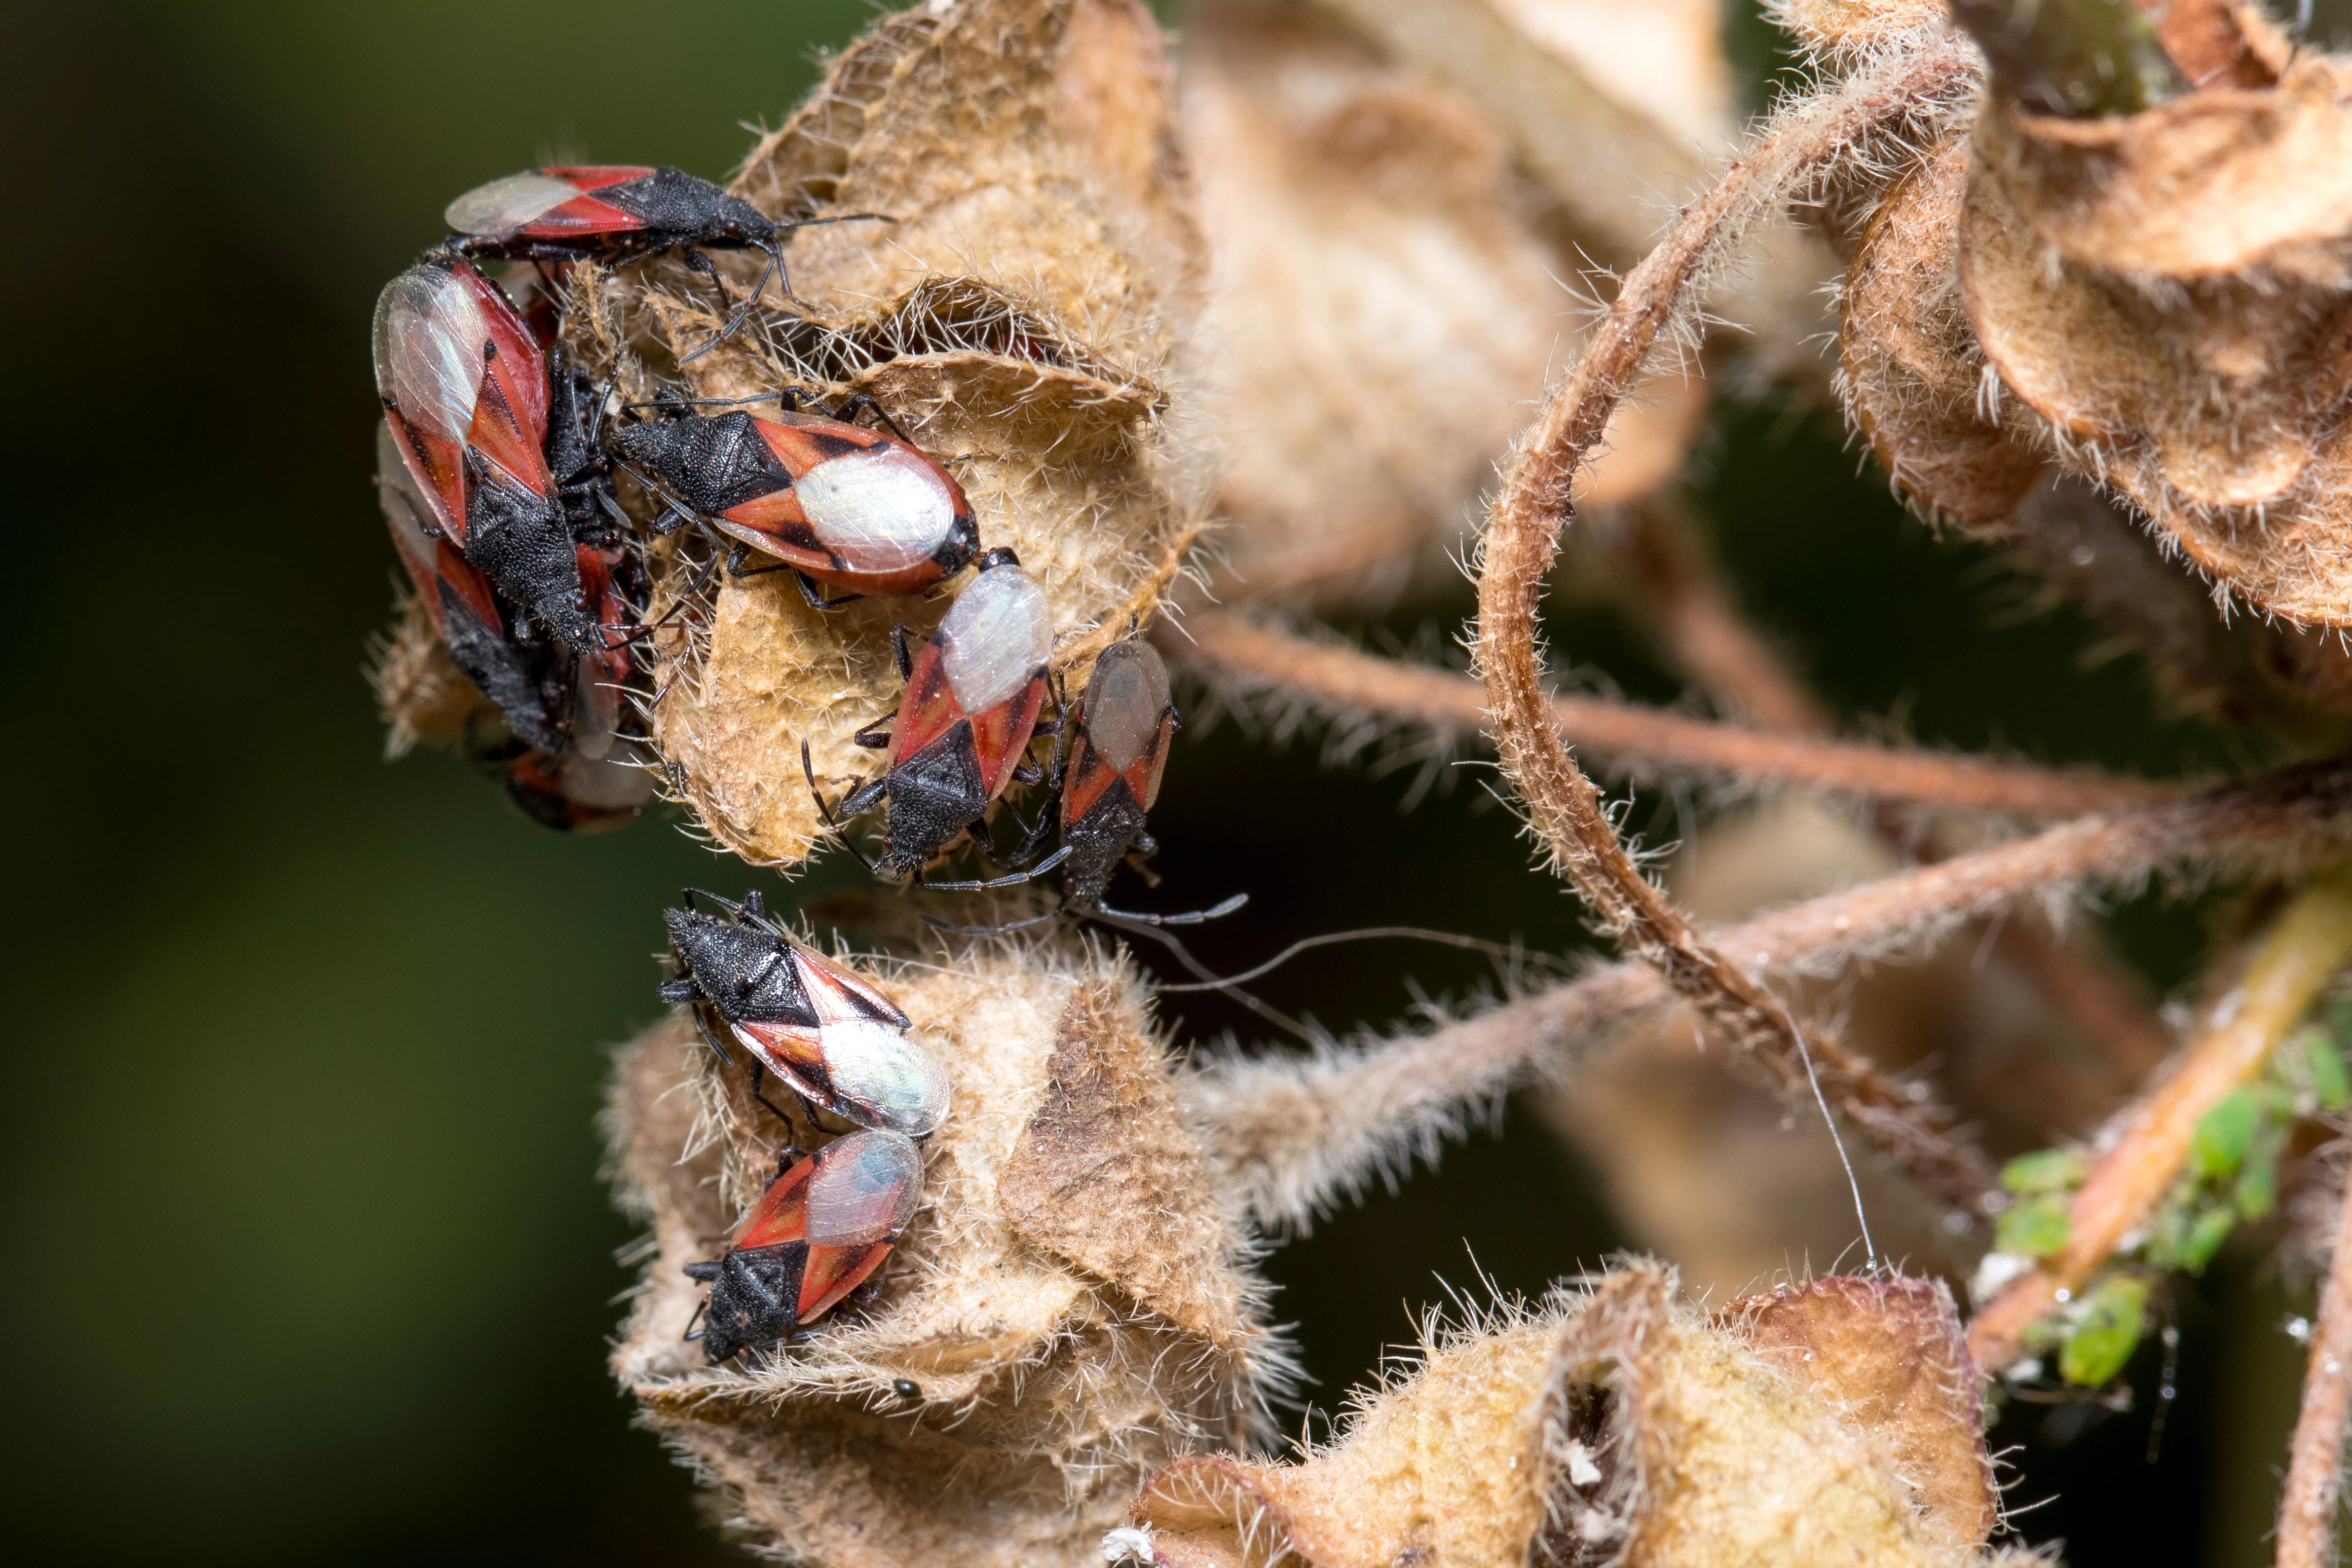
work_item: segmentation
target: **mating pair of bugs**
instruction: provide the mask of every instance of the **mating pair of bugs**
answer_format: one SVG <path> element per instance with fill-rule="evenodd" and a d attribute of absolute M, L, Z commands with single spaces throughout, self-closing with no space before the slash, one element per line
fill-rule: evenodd
<path fill-rule="evenodd" d="M 484 256 L 557 264 L 680 249 L 712 271 L 700 247 L 755 246 L 780 268 L 779 225 L 714 186 L 672 169 L 608 167 L 539 171 L 493 183 L 451 204 L 451 240 L 385 288 L 373 331 L 376 378 L 386 417 L 378 469 L 387 519 L 404 565 L 458 668 L 499 707 L 517 744 L 501 761 L 510 791 L 530 814 L 559 827 L 595 826 L 632 816 L 653 789 L 620 732 L 622 694 L 635 676 L 641 583 L 628 519 L 613 500 L 603 424 L 609 401 L 563 362 L 551 319 L 538 334 L 468 258 Z M 779 557 L 817 603 L 813 579 L 854 595 L 913 592 L 961 569 L 978 550 L 970 507 L 954 477 L 902 437 L 801 413 L 788 391 L 773 421 L 740 414 L 667 419 L 623 431 L 622 452 L 671 503 L 665 525 L 692 520 L 727 539 L 736 570 L 752 547 Z"/>

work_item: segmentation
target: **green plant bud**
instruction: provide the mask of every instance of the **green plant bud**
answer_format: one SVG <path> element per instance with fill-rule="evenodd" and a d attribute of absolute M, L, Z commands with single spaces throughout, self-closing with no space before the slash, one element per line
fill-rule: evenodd
<path fill-rule="evenodd" d="M 2189 1225 L 2187 1234 L 2178 1248 L 2177 1262 L 2179 1267 L 2192 1273 L 2201 1271 L 2236 1226 L 2239 1216 L 2233 1208 L 2223 1206 L 2210 1209 L 2200 1215 Z"/>
<path fill-rule="evenodd" d="M 2067 1382 L 2083 1386 L 2098 1387 L 2112 1380 L 2126 1367 L 2141 1336 L 2149 1286 L 2145 1279 L 2118 1276 L 2105 1280 L 2091 1293 L 2083 1314 L 2068 1336 L 2059 1356 L 2060 1372 Z"/>
<path fill-rule="evenodd" d="M 2276 1164 L 2273 1158 L 2262 1158 L 2249 1163 L 2236 1183 L 2233 1195 L 2237 1212 L 2248 1220 L 2258 1219 L 2268 1214 L 2275 1205 L 2277 1194 Z"/>
<path fill-rule="evenodd" d="M 2064 1249 L 2071 1232 L 2064 1201 L 2055 1195 L 2045 1195 L 2017 1204 L 2001 1214 L 1996 1224 L 1996 1247 L 2002 1252 L 2039 1258 L 2053 1255 Z"/>
<path fill-rule="evenodd" d="M 2190 1167 L 2200 1178 L 2225 1179 L 2238 1171 L 2251 1147 L 2260 1118 L 2255 1096 L 2242 1088 L 2220 1100 L 2200 1121 L 2193 1134 L 2190 1153 Z"/>
<path fill-rule="evenodd" d="M 2000 1179 L 2002 1188 L 2017 1194 L 2036 1194 L 2064 1191 L 2078 1185 L 2085 1173 L 2085 1163 L 2081 1154 L 2073 1150 L 2049 1149 L 2021 1155 L 2008 1162 L 2001 1169 Z"/>
<path fill-rule="evenodd" d="M 2304 1054 L 2312 1092 L 2320 1109 L 2332 1111 L 2341 1110 L 2352 1097 L 2352 1077 L 2348 1077 L 2336 1037 L 2326 1031 L 2314 1030 L 2303 1037 Z"/>

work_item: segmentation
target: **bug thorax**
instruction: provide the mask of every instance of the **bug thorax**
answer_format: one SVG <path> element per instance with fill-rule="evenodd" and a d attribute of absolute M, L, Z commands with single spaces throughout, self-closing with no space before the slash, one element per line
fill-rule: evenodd
<path fill-rule="evenodd" d="M 730 1021 L 807 1018 L 811 1011 L 790 946 L 782 938 L 751 925 L 730 922 L 688 910 L 672 910 L 665 912 L 676 953 L 696 992 Z"/>
<path fill-rule="evenodd" d="M 616 437 L 625 456 L 699 511 L 722 512 L 742 501 L 792 484 L 791 476 L 773 462 L 751 415 L 737 411 L 712 416 L 685 416 L 654 420 L 623 427 Z"/>

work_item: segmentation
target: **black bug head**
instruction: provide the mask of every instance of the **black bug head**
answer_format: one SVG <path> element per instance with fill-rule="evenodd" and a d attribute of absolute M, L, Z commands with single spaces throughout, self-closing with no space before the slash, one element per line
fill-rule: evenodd
<path fill-rule="evenodd" d="M 731 240 L 740 240 L 766 247 L 773 244 L 779 232 L 777 224 L 741 198 L 721 193 L 710 205 L 710 220 L 716 234 Z"/>
<path fill-rule="evenodd" d="M 716 1264 L 688 1265 L 688 1277 L 712 1281 L 704 1319 L 703 1341 L 709 1362 L 717 1363 L 792 1335 L 797 1327 L 792 1305 L 799 1300 L 806 1247 L 790 1245 L 745 1252 L 730 1251 Z"/>
<path fill-rule="evenodd" d="M 976 573 L 983 573 L 1000 566 L 1010 566 L 1018 567 L 1020 563 L 1014 551 L 1008 547 L 997 547 L 981 554 L 975 564 Z"/>
<path fill-rule="evenodd" d="M 933 552 L 932 557 L 943 568 L 943 574 L 950 574 L 972 559 L 979 547 L 979 536 L 976 521 L 969 512 L 961 512 L 953 520 L 946 536 Z"/>

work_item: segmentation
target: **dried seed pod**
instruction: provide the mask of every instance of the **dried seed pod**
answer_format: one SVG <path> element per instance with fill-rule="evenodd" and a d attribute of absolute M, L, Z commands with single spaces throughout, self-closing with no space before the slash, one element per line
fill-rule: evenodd
<path fill-rule="evenodd" d="M 955 1110 L 924 1146 L 922 1205 L 877 1274 L 878 1299 L 862 1316 L 845 1310 L 758 1365 L 711 1366 L 682 1336 L 700 1293 L 683 1268 L 716 1257 L 775 1168 L 775 1146 L 819 1135 L 778 1122 L 681 1019 L 659 1026 L 623 1053 L 610 1120 L 625 1202 L 651 1223 L 653 1249 L 614 1366 L 653 1426 L 730 1493 L 730 1506 L 770 1544 L 820 1564 L 1013 1563 L 1086 1560 L 1149 1470 L 1183 1454 L 1264 1440 L 1259 1398 L 1286 1362 L 1264 1327 L 1248 1243 L 1206 1178 L 1197 1139 L 1177 1112 L 1165 1050 L 1149 1030 L 1139 985 L 1123 965 L 1089 952 L 993 944 L 901 970 L 863 965 L 949 1069 Z"/>
<path fill-rule="evenodd" d="M 2066 462 L 2129 497 L 2206 573 L 2263 610 L 2310 626 L 2352 624 L 2352 428 L 2342 406 L 2352 384 L 2352 226 L 2345 182 L 2352 162 L 2351 67 L 2316 57 L 2296 62 L 2274 89 L 2218 89 L 2187 95 L 2140 114 L 2098 121 L 2053 120 L 1995 105 L 1977 123 L 1978 163 L 1963 197 L 1958 261 L 1969 311 L 1983 352 L 2009 388 L 2042 420 Z"/>
<path fill-rule="evenodd" d="M 1969 1405 L 1973 1381 L 1947 1294 L 1923 1282 L 1832 1281 L 1788 1301 L 1766 1300 L 1732 1327 L 1713 1326 L 1674 1306 L 1671 1273 L 1642 1263 L 1608 1276 L 1595 1290 L 1429 1345 L 1418 1373 L 1369 1399 L 1338 1443 L 1302 1465 L 1255 1466 L 1218 1458 L 1182 1460 L 1151 1479 L 1119 1543 L 1161 1568 L 1234 1568 L 1296 1561 L 1316 1567 L 1406 1562 L 1435 1568 L 1509 1563 L 1613 1563 L 1649 1568 L 1719 1568 L 1752 1563 L 1946 1564 L 1980 1560 L 1991 1491 L 1968 1489 L 1990 1472 Z M 1807 1345 L 1832 1352 L 1804 1363 Z"/>
<path fill-rule="evenodd" d="M 1962 301 L 1953 261 L 1961 196 L 1972 154 L 1965 131 L 1954 131 L 1884 196 L 1864 233 L 1846 277 L 1840 326 L 1841 386 L 1848 412 L 1900 490 L 1935 510 L 1967 524 L 1989 528 L 2005 522 L 2040 476 L 2045 462 L 2011 424 L 1986 408 L 1984 361 Z"/>
<path fill-rule="evenodd" d="M 1822 59 L 1846 62 L 1923 38 L 1948 26 L 1949 14 L 1943 0 L 1768 0 L 1767 12 L 1773 22 L 1794 36 L 1809 53 Z"/>
<path fill-rule="evenodd" d="M 1440 567 L 1548 370 L 1571 354 L 1573 301 L 1559 281 L 1586 265 L 1546 233 L 1543 205 L 1516 180 L 1507 145 L 1472 100 L 1389 65 L 1358 34 L 1312 11 L 1202 6 L 1187 17 L 1181 117 L 1213 259 L 1213 329 L 1220 370 L 1219 428 L 1228 464 L 1219 504 L 1234 526 L 1221 540 L 1234 591 L 1360 603 L 1394 591 L 1418 568 Z M 1696 385 L 1668 375 L 1621 419 L 1579 500 L 1601 506 L 1640 495 L 1676 471 L 1701 404 Z"/>
<path fill-rule="evenodd" d="M 873 397 L 925 453 L 951 464 L 987 548 L 1010 547 L 1043 587 L 1059 638 L 1054 663 L 1080 683 L 1096 652 L 1154 614 L 1198 531 L 1208 494 L 1203 453 L 1181 435 L 1200 254 L 1167 105 L 1157 26 L 1135 0 L 963 0 L 887 17 L 838 58 L 809 104 L 755 150 L 733 189 L 777 217 L 870 212 L 891 218 L 800 230 L 791 241 L 792 300 L 770 285 L 760 319 L 693 359 L 727 318 L 709 283 L 671 260 L 576 268 L 569 330 L 575 359 L 641 400 L 674 374 L 698 397 L 756 397 L 787 384 Z M 757 862 L 793 864 L 809 853 L 823 826 L 795 760 L 804 739 L 828 794 L 862 780 L 871 760 L 850 738 L 900 695 L 888 635 L 896 625 L 927 637 L 969 576 L 950 577 L 944 593 L 812 609 L 786 574 L 708 581 L 681 541 L 656 552 L 652 618 L 677 610 L 656 643 L 662 663 L 650 730 L 677 793 L 716 841 Z M 761 257 L 719 259 L 742 287 L 759 279 Z"/>

